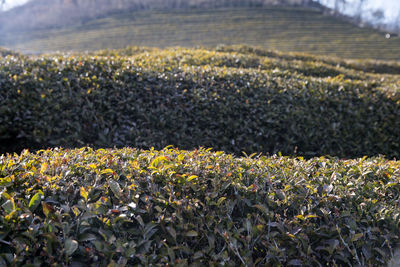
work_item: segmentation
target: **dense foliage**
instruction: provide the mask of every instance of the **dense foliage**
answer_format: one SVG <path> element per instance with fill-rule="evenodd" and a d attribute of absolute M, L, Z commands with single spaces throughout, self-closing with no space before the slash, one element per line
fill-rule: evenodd
<path fill-rule="evenodd" d="M 264 50 L 264 55 L 260 55 L 260 50 L 241 47 L 220 47 L 216 50 L 169 49 L 165 50 L 132 48 L 121 51 L 104 51 L 89 55 L 29 57 L 11 56 L 0 58 L 0 140 L 3 151 L 19 151 L 23 148 L 38 148 L 52 146 L 70 147 L 92 145 L 96 147 L 131 146 L 142 148 L 154 147 L 158 149 L 172 144 L 183 149 L 206 146 L 241 155 L 242 151 L 249 153 L 255 152 L 293 154 L 305 156 L 328 155 L 347 157 L 381 154 L 398 157 L 400 152 L 400 97 L 399 92 L 400 80 L 398 75 L 374 74 L 357 70 L 363 65 L 351 61 L 343 63 L 330 59 L 294 54 L 282 55 Z M 391 72 L 399 67 L 397 63 L 386 62 L 383 68 L 376 62 L 378 72 Z M 376 69 L 371 63 L 368 68 Z"/>
<path fill-rule="evenodd" d="M 129 265 L 150 266 L 215 266 L 219 265 L 234 266 L 327 266 L 378 266 L 389 260 L 395 254 L 399 238 L 399 186 L 400 164 L 396 161 L 389 161 L 382 158 L 347 160 L 316 158 L 309 160 L 280 157 L 251 156 L 238 158 L 227 154 L 203 149 L 188 151 L 167 148 L 160 151 L 151 150 L 145 151 L 127 148 L 115 150 L 83 148 L 78 150 L 46 150 L 30 153 L 26 150 L 19 154 L 0 156 L 0 266 L 83 266 L 78 263 L 94 266 L 121 266 Z"/>

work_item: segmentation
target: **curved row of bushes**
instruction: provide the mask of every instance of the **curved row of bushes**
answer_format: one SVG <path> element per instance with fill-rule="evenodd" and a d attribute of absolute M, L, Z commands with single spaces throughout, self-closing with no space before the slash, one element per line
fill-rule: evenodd
<path fill-rule="evenodd" d="M 334 68 L 340 66 L 358 71 L 382 74 L 393 74 L 398 75 L 400 72 L 400 63 L 397 61 L 366 59 L 360 60 L 337 58 L 326 56 L 320 56 L 294 52 L 289 53 L 270 50 L 260 47 L 247 46 L 243 45 L 229 46 L 221 45 L 216 47 L 216 51 L 223 52 L 237 52 L 243 54 L 249 54 L 264 57 L 275 58 L 293 61 L 297 60 L 300 61 L 309 61 L 321 63 L 329 65 Z M 133 52 L 133 48 L 129 48 L 119 50 L 123 53 Z"/>
<path fill-rule="evenodd" d="M 344 160 L 317 158 L 309 160 L 280 157 L 237 157 L 204 149 L 186 151 L 170 148 L 144 151 L 128 148 L 113 150 L 84 148 L 73 150 L 42 150 L 35 153 L 28 152 L 0 157 L 0 266 L 81 266 L 85 264 L 92 266 L 220 266 L 381 266 L 397 254 L 400 233 L 399 192 L 400 163 L 382 158 Z"/>
<path fill-rule="evenodd" d="M 398 76 L 382 76 L 331 65 L 321 62 L 278 59 L 230 52 L 179 49 L 145 51 L 131 56 L 101 56 L 91 55 L 28 57 L 4 57 L 0 59 L 0 143 L 3 151 L 16 151 L 28 147 L 35 148 L 60 146 L 67 147 L 90 145 L 97 147 L 132 146 L 142 148 L 154 147 L 158 149 L 171 144 L 184 149 L 206 146 L 238 154 L 255 152 L 293 154 L 306 156 L 327 155 L 346 157 L 383 154 L 392 157 L 400 157 L 400 94 L 395 88 L 400 87 Z"/>
<path fill-rule="evenodd" d="M 0 57 L 13 56 L 19 56 L 19 54 L 15 52 L 11 51 L 7 49 L 5 49 L 1 47 L 0 48 Z"/>

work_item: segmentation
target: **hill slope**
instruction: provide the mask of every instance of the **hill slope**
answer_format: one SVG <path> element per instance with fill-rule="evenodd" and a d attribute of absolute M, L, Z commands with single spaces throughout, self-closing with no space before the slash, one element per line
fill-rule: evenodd
<path fill-rule="evenodd" d="M 81 21 L 86 21 L 103 16 L 129 11 L 136 11 L 154 9 L 171 9 L 194 8 L 240 7 L 257 7 L 274 6 L 278 5 L 283 6 L 302 6 L 322 8 L 322 6 L 311 0 L 115 0 L 111 1 L 107 0 L 60 0 L 56 1 L 52 0 L 31 0 L 26 4 L 1 14 L 0 19 L 0 29 L 24 29 L 51 28 L 69 25 Z"/>
<path fill-rule="evenodd" d="M 366 58 L 396 60 L 400 60 L 400 38 L 396 37 L 386 39 L 383 33 L 369 29 L 361 29 L 349 23 L 325 16 L 321 12 L 316 10 L 272 7 L 268 8 L 242 8 L 190 9 L 160 10 L 148 10 L 115 14 L 64 28 L 27 31 L 15 31 L 11 33 L 5 33 L 0 36 L 0 45 L 26 52 L 35 52 L 77 50 L 89 50 L 109 48 L 120 48 L 130 45 L 166 47 L 171 46 L 193 46 L 197 45 L 210 46 L 221 44 L 247 44 L 288 51 L 308 52 L 323 55 L 332 55 L 347 58 Z"/>
<path fill-rule="evenodd" d="M 17 151 L 22 148 L 44 148 L 50 146 L 73 147 L 88 145 L 99 147 L 130 146 L 142 148 L 160 148 L 171 145 L 186 149 L 202 146 L 211 147 L 240 155 L 244 151 L 249 154 L 255 152 L 292 154 L 305 156 L 328 155 L 347 157 L 382 154 L 391 157 L 400 157 L 400 76 L 392 73 L 400 73 L 400 64 L 394 62 L 348 61 L 297 54 L 286 54 L 248 47 L 220 47 L 216 50 L 192 49 L 174 49 L 132 48 L 116 51 L 103 51 L 71 56 L 60 55 L 31 57 L 7 57 L 0 59 L 0 121 L 0 151 Z"/>

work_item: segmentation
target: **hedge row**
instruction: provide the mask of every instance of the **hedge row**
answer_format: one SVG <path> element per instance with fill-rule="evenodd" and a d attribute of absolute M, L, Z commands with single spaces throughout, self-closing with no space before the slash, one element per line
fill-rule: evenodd
<path fill-rule="evenodd" d="M 299 158 L 249 156 L 240 158 L 226 154 L 203 149 L 188 151 L 166 148 L 161 151 L 151 150 L 145 151 L 127 148 L 114 150 L 83 148 L 74 150 L 42 150 L 35 153 L 28 152 L 0 157 L 0 266 L 7 266 L 137 266 L 377 266 L 381 266 L 397 254 L 400 230 L 399 194 L 400 165 L 398 161 L 389 161 L 381 157 L 368 159 L 344 160 L 317 158 L 306 160 Z"/>
<path fill-rule="evenodd" d="M 13 56 L 19 56 L 19 54 L 15 52 L 5 49 L 1 47 L 0 48 L 0 57 Z"/>
<path fill-rule="evenodd" d="M 255 54 L 188 49 L 150 50 L 131 48 L 132 56 L 119 56 L 117 52 L 100 52 L 96 55 L 25 57 L 11 56 L 0 58 L 0 140 L 2 151 L 17 151 L 23 148 L 70 147 L 89 145 L 96 147 L 132 146 L 142 148 L 154 147 L 158 149 L 172 144 L 183 149 L 205 146 L 239 154 L 256 152 L 294 154 L 309 157 L 317 155 L 331 155 L 343 157 L 384 154 L 390 157 L 400 157 L 400 111 L 399 76 L 372 74 L 311 59 L 259 56 Z"/>
<path fill-rule="evenodd" d="M 400 62 L 395 60 L 389 61 L 381 60 L 365 59 L 361 60 L 337 58 L 326 56 L 320 56 L 294 52 L 283 52 L 270 50 L 260 47 L 241 45 L 228 46 L 224 45 L 220 45 L 214 50 L 221 52 L 236 52 L 244 54 L 254 55 L 264 57 L 283 59 L 292 61 L 296 60 L 300 61 L 317 62 L 333 66 L 340 66 L 358 71 L 382 74 L 393 74 L 397 75 L 400 74 Z M 119 50 L 123 53 L 131 53 L 133 52 L 132 48 Z"/>

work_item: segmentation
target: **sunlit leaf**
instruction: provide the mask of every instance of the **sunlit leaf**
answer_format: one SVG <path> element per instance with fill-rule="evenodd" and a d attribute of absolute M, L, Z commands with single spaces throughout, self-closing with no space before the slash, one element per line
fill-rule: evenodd
<path fill-rule="evenodd" d="M 49 217 L 50 214 L 54 212 L 54 208 L 50 205 L 45 202 L 42 202 L 43 213 L 44 213 L 46 217 Z"/>
<path fill-rule="evenodd" d="M 12 198 L 8 200 L 1 206 L 7 214 L 8 214 L 15 210 L 15 205 L 14 198 L 13 200 Z"/>
<path fill-rule="evenodd" d="M 40 204 L 41 202 L 41 198 L 42 200 L 43 194 L 40 192 L 36 193 L 31 199 L 28 206 L 30 210 L 30 211 L 34 212 Z"/>
<path fill-rule="evenodd" d="M 111 175 L 115 172 L 111 169 L 107 169 L 103 170 L 99 173 L 104 174 L 111 174 Z"/>
<path fill-rule="evenodd" d="M 76 240 L 68 239 L 65 242 L 65 252 L 67 255 L 71 255 L 77 250 L 78 246 L 78 242 Z"/>
<path fill-rule="evenodd" d="M 190 182 L 191 181 L 199 177 L 195 175 L 192 175 L 188 177 L 187 180 L 188 181 Z"/>
<path fill-rule="evenodd" d="M 85 200 L 86 201 L 87 201 L 88 195 L 88 193 L 84 187 L 80 187 L 80 192 L 81 198 L 82 196 Z"/>
<path fill-rule="evenodd" d="M 47 162 L 43 162 L 45 163 L 42 163 L 40 170 L 40 173 L 43 174 L 47 171 L 48 167 L 48 163 Z"/>
<path fill-rule="evenodd" d="M 112 180 L 109 180 L 109 184 L 110 188 L 116 197 L 119 197 L 121 193 L 121 189 L 119 185 L 116 181 Z"/>

